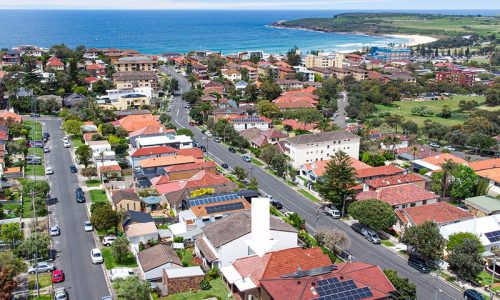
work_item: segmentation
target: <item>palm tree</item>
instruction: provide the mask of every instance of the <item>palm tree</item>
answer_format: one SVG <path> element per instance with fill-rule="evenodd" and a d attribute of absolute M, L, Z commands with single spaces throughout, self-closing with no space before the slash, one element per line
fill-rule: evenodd
<path fill-rule="evenodd" d="M 194 74 L 190 74 L 188 78 L 187 79 L 188 81 L 191 85 L 191 87 L 194 87 L 194 82 L 195 84 L 197 80 Z"/>
<path fill-rule="evenodd" d="M 451 160 L 446 160 L 441 166 L 443 174 L 443 176 L 441 180 L 441 185 L 442 189 L 441 191 L 442 195 L 440 196 L 444 197 L 446 196 L 451 180 L 452 175 L 451 174 L 453 170 L 456 166 L 456 163 Z"/>

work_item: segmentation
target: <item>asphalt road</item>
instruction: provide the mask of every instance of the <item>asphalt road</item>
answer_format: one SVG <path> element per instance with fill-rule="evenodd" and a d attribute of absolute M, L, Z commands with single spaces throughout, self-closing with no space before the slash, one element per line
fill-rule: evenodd
<path fill-rule="evenodd" d="M 334 122 L 339 128 L 344 129 L 347 127 L 346 116 L 346 108 L 348 104 L 347 93 L 348 92 L 344 91 L 340 93 L 339 98 L 337 102 L 337 114 L 335 118 L 334 117 Z"/>
<path fill-rule="evenodd" d="M 46 165 L 53 168 L 54 174 L 49 176 L 51 203 L 49 207 L 51 226 L 58 224 L 61 230 L 61 235 L 53 239 L 53 247 L 57 253 L 54 263 L 58 269 L 62 269 L 65 274 L 65 281 L 55 286 L 63 286 L 67 289 L 70 299 L 83 300 L 98 300 L 109 294 L 101 265 L 92 265 L 89 251 L 96 246 L 92 233 L 85 232 L 83 223 L 88 219 L 84 204 L 76 203 L 75 190 L 79 185 L 75 174 L 70 173 L 69 166 L 73 164 L 70 154 L 70 149 L 64 148 L 62 140 L 65 134 L 60 130 L 62 120 L 53 118 L 41 118 L 36 120 L 45 123 L 44 127 L 51 135 L 48 144 L 51 151 L 45 155 Z"/>
<path fill-rule="evenodd" d="M 291 188 L 283 182 L 262 169 L 245 162 L 241 158 L 238 154 L 230 153 L 224 145 L 217 143 L 203 135 L 197 128 L 188 125 L 188 111 L 185 107 L 186 103 L 179 97 L 175 97 L 170 105 L 172 120 L 179 126 L 188 128 L 192 130 L 196 141 L 207 146 L 207 152 L 219 163 L 226 162 L 231 169 L 238 165 L 245 168 L 248 173 L 257 178 L 260 189 L 267 195 L 272 195 L 274 200 L 279 200 L 287 210 L 296 212 L 304 219 L 310 232 L 322 227 L 339 229 L 345 231 L 351 239 L 351 246 L 348 252 L 354 257 L 354 261 L 361 261 L 377 265 L 383 268 L 389 268 L 397 270 L 400 276 L 407 277 L 417 285 L 417 299 L 463 299 L 461 292 L 430 274 L 423 274 L 408 266 L 406 259 L 380 245 L 372 244 L 353 231 L 350 227 L 341 221 L 332 219 L 318 210 L 318 206 Z M 189 90 L 190 85 L 184 77 L 172 70 L 162 67 L 163 72 L 167 72 L 177 79 L 183 91 Z"/>

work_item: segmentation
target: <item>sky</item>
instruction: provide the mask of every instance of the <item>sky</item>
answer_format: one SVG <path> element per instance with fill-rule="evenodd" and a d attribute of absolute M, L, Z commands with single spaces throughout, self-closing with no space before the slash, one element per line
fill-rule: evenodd
<path fill-rule="evenodd" d="M 14 0 L 0 0 L 0 9 L 198 9 L 205 10 L 203 9 L 262 10 L 291 10 L 295 9 L 300 10 L 308 9 L 313 10 L 361 9 L 368 10 L 388 10 L 395 9 L 436 10 L 443 9 L 448 10 L 473 9 L 477 10 L 492 9 L 500 9 L 500 0 L 383 0 Z"/>

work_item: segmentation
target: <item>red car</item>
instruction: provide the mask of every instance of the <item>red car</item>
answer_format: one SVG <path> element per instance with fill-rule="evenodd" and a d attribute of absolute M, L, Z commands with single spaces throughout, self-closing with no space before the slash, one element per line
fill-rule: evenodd
<path fill-rule="evenodd" d="M 56 283 L 63 282 L 65 278 L 64 273 L 62 270 L 54 270 L 52 273 L 52 283 Z"/>

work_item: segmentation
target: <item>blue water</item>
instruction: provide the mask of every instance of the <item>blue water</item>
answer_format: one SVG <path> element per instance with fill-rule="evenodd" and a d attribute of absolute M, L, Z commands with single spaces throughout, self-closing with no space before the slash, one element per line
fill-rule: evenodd
<path fill-rule="evenodd" d="M 342 11 L 192 11 L 144 10 L 138 11 L 128 10 L 0 10 L 0 48 L 10 48 L 22 44 L 34 44 L 46 48 L 57 43 L 63 43 L 71 47 L 83 44 L 88 47 L 101 47 L 132 48 L 144 53 L 185 52 L 192 50 L 208 50 L 221 51 L 226 54 L 246 50 L 260 50 L 283 53 L 296 45 L 304 51 L 315 49 L 330 50 L 347 50 L 358 49 L 364 46 L 384 45 L 393 42 L 403 42 L 404 40 L 393 38 L 346 34 L 325 33 L 288 29 L 274 28 L 267 26 L 275 21 L 309 17 L 330 17 Z"/>

